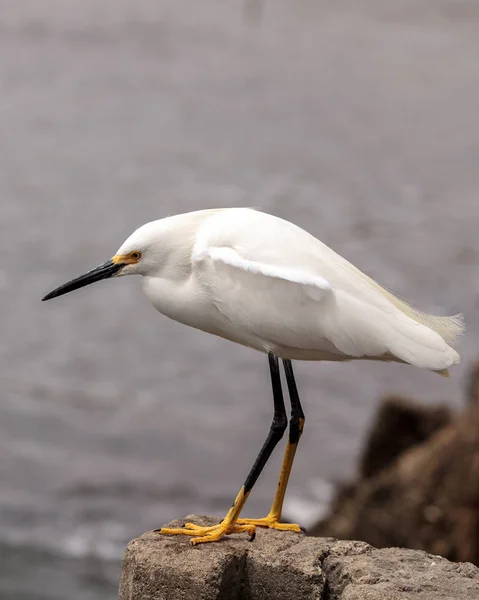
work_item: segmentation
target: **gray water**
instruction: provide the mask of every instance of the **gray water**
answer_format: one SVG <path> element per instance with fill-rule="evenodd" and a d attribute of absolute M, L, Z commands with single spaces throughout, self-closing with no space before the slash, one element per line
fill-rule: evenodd
<path fill-rule="evenodd" d="M 1 0 L 0 5 L 0 153 L 1 243 L 0 558 L 0 597 L 11 600 L 115 598 L 122 551 L 127 540 L 189 511 L 222 515 L 229 506 L 268 430 L 271 408 L 267 363 L 262 355 L 168 321 L 150 308 L 136 278 L 105 282 L 43 305 L 39 299 L 55 286 L 109 258 L 134 228 L 146 221 L 179 212 L 214 206 L 255 205 L 303 226 L 375 278 L 425 310 L 445 314 L 464 311 L 470 327 L 460 346 L 463 361 L 449 380 L 403 366 L 376 364 L 298 364 L 296 371 L 307 414 L 306 428 L 289 489 L 288 514 L 301 520 L 303 503 L 315 499 L 322 484 L 353 475 L 358 452 L 381 393 L 398 392 L 460 408 L 466 368 L 477 355 L 479 296 L 479 9 L 476 1 L 385 1 L 185 0 Z M 246 513 L 259 517 L 269 507 L 282 457 L 279 449 L 251 495 Z"/>

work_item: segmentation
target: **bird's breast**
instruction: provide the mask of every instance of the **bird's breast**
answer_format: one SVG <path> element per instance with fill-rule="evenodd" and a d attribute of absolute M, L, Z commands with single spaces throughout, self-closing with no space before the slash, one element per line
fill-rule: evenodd
<path fill-rule="evenodd" d="M 145 293 L 154 307 L 162 314 L 174 320 L 189 326 L 220 336 L 225 327 L 224 318 L 198 287 L 192 278 L 178 281 L 174 281 L 157 277 L 145 277 L 143 287 Z"/>

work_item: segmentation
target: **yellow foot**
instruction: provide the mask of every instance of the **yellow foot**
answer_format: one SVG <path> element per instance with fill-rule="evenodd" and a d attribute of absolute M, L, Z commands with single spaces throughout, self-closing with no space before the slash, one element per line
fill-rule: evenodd
<path fill-rule="evenodd" d="M 184 528 L 162 528 L 156 531 L 161 534 L 166 535 L 185 535 L 194 536 L 190 541 L 192 545 L 211 542 L 219 541 L 224 535 L 247 532 L 251 540 L 254 539 L 256 527 L 252 524 L 236 525 L 238 524 L 227 526 L 223 522 L 217 525 L 205 527 L 188 522 Z"/>
<path fill-rule="evenodd" d="M 259 527 L 275 529 L 283 531 L 305 532 L 305 530 L 296 524 L 284 523 L 280 523 L 276 517 L 268 515 L 266 518 L 255 519 L 241 518 L 236 521 L 237 526 L 246 526 L 250 525 Z"/>

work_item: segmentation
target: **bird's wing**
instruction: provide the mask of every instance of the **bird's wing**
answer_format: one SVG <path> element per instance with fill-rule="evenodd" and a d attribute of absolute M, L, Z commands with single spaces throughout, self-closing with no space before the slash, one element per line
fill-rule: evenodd
<path fill-rule="evenodd" d="M 197 262 L 199 269 L 199 279 L 210 300 L 238 333 L 254 336 L 275 345 L 298 348 L 312 348 L 318 346 L 318 328 L 311 325 L 318 322 L 319 307 L 333 299 L 333 291 L 329 281 L 322 277 L 297 268 L 280 266 L 248 259 L 231 247 L 210 247 Z"/>
<path fill-rule="evenodd" d="M 290 287 L 298 292 L 318 301 L 324 299 L 332 290 L 330 282 L 324 278 L 307 272 L 299 268 L 295 268 L 273 265 L 244 258 L 237 251 L 232 248 L 224 247 L 214 247 L 209 249 L 208 255 L 214 262 L 218 262 L 246 273 L 266 278 L 269 287 L 273 284 L 271 280 L 277 280 L 291 285 Z"/>
<path fill-rule="evenodd" d="M 248 338 L 259 339 L 274 346 L 309 351 L 321 357 L 391 357 L 420 367 L 441 370 L 458 361 L 459 357 L 440 334 L 426 323 L 409 315 L 378 285 L 318 240 L 291 224 L 271 216 L 244 209 L 232 209 L 210 219 L 198 233 L 192 256 L 195 272 L 203 294 L 213 304 L 229 325 L 229 338 L 247 344 Z"/>

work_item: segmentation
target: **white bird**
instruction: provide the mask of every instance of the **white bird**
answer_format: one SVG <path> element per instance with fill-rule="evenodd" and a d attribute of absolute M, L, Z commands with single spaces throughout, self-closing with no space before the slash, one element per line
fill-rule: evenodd
<path fill-rule="evenodd" d="M 299 525 L 280 523 L 283 500 L 297 444 L 303 430 L 304 418 L 290 360 L 339 361 L 358 359 L 403 362 L 447 376 L 449 367 L 461 360 L 453 345 L 464 329 L 462 315 L 439 317 L 420 312 L 382 287 L 309 233 L 287 221 L 249 208 L 203 210 L 169 217 L 144 224 L 128 238 L 111 260 L 54 290 L 42 300 L 48 300 L 102 279 L 132 274 L 143 275 L 143 289 L 157 311 L 177 321 L 268 354 L 273 389 L 274 417 L 268 437 L 232 507 L 220 524 L 208 528 L 189 523 L 183 528 L 157 530 L 161 533 L 192 535 L 192 543 L 216 541 L 226 534 L 247 531 L 253 536 L 257 526 L 300 531 Z M 277 491 L 269 515 L 261 519 L 240 519 L 239 515 L 255 482 L 287 426 L 279 369 L 279 358 L 283 362 L 292 409 L 288 441 Z"/>

